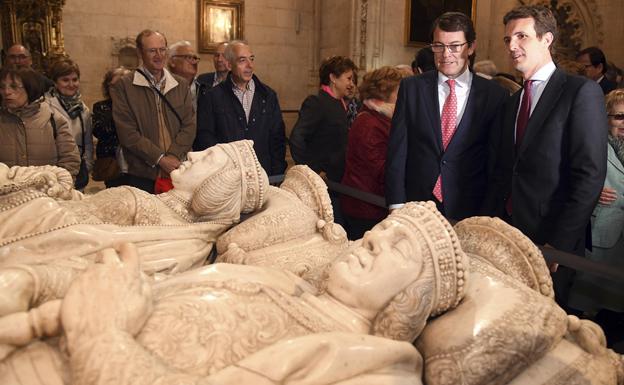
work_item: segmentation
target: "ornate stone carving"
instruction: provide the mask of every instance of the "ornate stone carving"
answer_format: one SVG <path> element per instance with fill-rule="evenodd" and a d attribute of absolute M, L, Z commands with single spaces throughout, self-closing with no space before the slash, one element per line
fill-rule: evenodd
<path fill-rule="evenodd" d="M 37 167 L 8 167 L 0 163 L 0 183 L 7 183 L 0 190 L 0 235 L 0 268 L 18 265 L 38 265 L 33 269 L 21 268 L 29 273 L 20 278 L 40 288 L 32 294 L 31 305 L 47 300 L 63 297 L 66 286 L 54 284 L 52 277 L 64 265 L 56 265 L 54 261 L 77 257 L 93 260 L 93 254 L 122 240 L 136 243 L 140 249 L 145 271 L 149 273 L 175 273 L 203 264 L 210 251 L 217 236 L 239 220 L 241 213 L 248 213 L 260 208 L 264 203 L 268 179 L 255 156 L 252 141 L 240 141 L 215 146 L 201 152 L 188 153 L 188 160 L 170 174 L 175 188 L 164 194 L 152 195 L 132 187 L 124 186 L 105 190 L 93 195 L 84 195 L 72 189 L 71 177 L 66 170 L 51 166 Z M 21 297 L 4 287 L 0 292 L 0 314 L 15 308 L 10 296 Z M 67 277 L 76 275 L 72 268 Z M 227 186 L 225 180 L 235 182 Z"/>
<path fill-rule="evenodd" d="M 59 57 L 66 56 L 64 45 L 62 22 L 62 10 L 65 0 L 5 0 L 0 3 L 3 44 L 5 49 L 17 43 L 24 45 L 31 52 L 34 68 L 45 71 L 52 61 Z"/>
<path fill-rule="evenodd" d="M 556 45 L 555 58 L 558 64 L 568 70 L 573 72 L 577 71 L 575 60 L 576 53 L 581 49 L 585 47 L 594 45 L 599 46 L 604 42 L 604 29 L 602 16 L 598 4 L 595 0 L 530 0 L 526 3 L 545 5 L 551 9 L 557 20 L 559 31 L 559 37 Z"/>
<path fill-rule="evenodd" d="M 136 68 L 139 64 L 139 62 L 136 50 L 136 44 L 135 39 L 130 37 L 122 38 L 116 39 L 118 38 L 111 37 L 112 46 L 112 50 L 111 54 L 113 59 L 112 67 L 123 66 L 127 68 L 132 69 Z"/>
<path fill-rule="evenodd" d="M 146 282 L 139 271 L 139 259 L 135 248 L 129 244 L 122 245 L 118 255 L 113 249 L 103 250 L 99 258 L 105 263 L 91 265 L 85 273 L 74 279 L 62 305 L 57 299 L 27 313 L 16 313 L 0 319 L 0 347 L 6 348 L 6 344 L 23 345 L 30 339 L 58 335 L 62 329 L 67 339 L 72 381 L 83 384 L 113 382 L 121 384 L 164 383 L 199 381 L 201 377 L 219 384 L 262 383 L 257 381 L 247 382 L 240 372 L 251 361 L 256 365 L 275 362 L 275 350 L 270 346 L 291 337 L 298 354 L 283 356 L 280 368 L 293 368 L 277 376 L 267 377 L 263 383 L 282 383 L 292 375 L 301 376 L 301 363 L 318 366 L 315 383 L 338 383 L 372 373 L 373 379 L 393 381 L 400 378 L 419 385 L 420 368 L 418 356 L 412 347 L 399 354 L 406 345 L 378 341 L 374 345 L 387 347 L 360 363 L 353 358 L 344 365 L 329 371 L 318 348 L 325 344 L 315 337 L 316 348 L 304 354 L 308 345 L 297 343 L 304 336 L 334 331 L 360 334 L 360 343 L 367 341 L 366 333 L 407 341 L 420 332 L 428 315 L 455 305 L 462 298 L 463 268 L 467 263 L 451 227 L 431 203 L 410 203 L 393 213 L 367 234 L 367 238 L 354 244 L 334 261 L 328 271 L 326 292 L 319 292 L 308 283 L 288 272 L 253 266 L 218 264 L 186 272 L 155 284 Z M 14 369 L 33 370 L 21 361 L 31 361 L 20 352 L 6 358 L 8 364 L 0 369 L 0 381 L 16 374 Z M 350 340 L 347 346 L 354 346 L 353 339 L 339 334 L 336 340 Z M 403 370 L 394 366 L 400 362 L 410 362 Z M 377 378 L 374 372 L 379 369 L 385 374 Z M 266 371 L 251 371 L 255 377 Z M 280 344 L 280 350 L 291 351 Z"/>
<path fill-rule="evenodd" d="M 349 243 L 343 228 L 333 222 L 333 214 L 327 188 L 322 179 L 308 167 L 299 165 L 289 169 L 280 188 L 271 187 L 264 208 L 220 237 L 217 243 L 217 262 L 222 262 L 270 267 L 287 270 L 303 278 L 321 288 L 323 273 L 336 256 L 347 247 Z"/>

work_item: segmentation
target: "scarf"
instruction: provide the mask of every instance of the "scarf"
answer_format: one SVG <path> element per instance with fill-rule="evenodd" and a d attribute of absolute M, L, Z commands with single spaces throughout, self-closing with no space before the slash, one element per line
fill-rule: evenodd
<path fill-rule="evenodd" d="M 395 107 L 395 104 L 385 102 L 381 100 L 377 99 L 365 99 L 363 102 L 364 105 L 370 109 L 379 113 L 391 119 L 393 115 Z"/>
<path fill-rule="evenodd" d="M 608 136 L 608 141 L 609 143 L 613 148 L 619 161 L 624 165 L 624 138 L 620 137 L 615 137 L 610 134 Z"/>
<path fill-rule="evenodd" d="M 80 91 L 77 91 L 75 95 L 71 96 L 67 96 L 63 95 L 54 87 L 50 92 L 52 96 L 57 98 L 64 109 L 72 120 L 77 118 L 84 110 L 84 105 L 81 99 Z"/>

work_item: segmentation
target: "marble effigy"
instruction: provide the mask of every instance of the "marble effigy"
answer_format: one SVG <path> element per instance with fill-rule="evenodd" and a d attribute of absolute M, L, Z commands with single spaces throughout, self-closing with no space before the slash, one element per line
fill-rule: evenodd
<path fill-rule="evenodd" d="M 326 185 L 320 177 L 306 166 L 298 165 L 289 169 L 280 188 L 269 187 L 265 205 L 251 216 L 219 237 L 217 244 L 218 255 L 216 261 L 220 262 L 270 267 L 289 271 L 314 284 L 321 284 L 323 275 L 328 266 L 338 254 L 347 248 L 349 244 L 346 233 L 342 227 L 334 223 L 332 208 Z"/>
<path fill-rule="evenodd" d="M 458 304 L 464 294 L 467 260 L 451 227 L 433 205 L 411 203 L 382 222 L 360 242 L 354 243 L 331 263 L 322 292 L 290 272 L 263 267 L 228 264 L 215 264 L 172 276 L 162 282 L 150 283 L 141 277 L 137 253 L 129 244 L 120 248 L 121 260 L 113 249 L 104 250 L 101 255 L 102 263 L 92 265 L 73 281 L 65 298 L 48 303 L 27 313 L 15 313 L 0 320 L 0 343 L 13 346 L 0 367 L 0 379 L 17 379 L 16 368 L 31 374 L 40 370 L 31 359 L 35 355 L 57 369 L 46 375 L 63 381 L 69 377 L 76 383 L 92 384 L 115 383 L 208 383 L 237 384 L 252 379 L 258 383 L 378 383 L 382 381 L 416 384 L 420 382 L 420 356 L 414 348 L 402 341 L 411 341 L 419 334 L 429 316 L 445 312 Z M 60 335 L 66 338 L 67 355 L 45 343 L 30 342 L 33 338 Z M 336 357 L 338 351 L 344 365 L 327 365 L 327 356 Z M 272 367 L 267 373 L 249 369 L 255 366 Z M 375 351 L 367 360 L 365 350 Z"/>
<path fill-rule="evenodd" d="M 604 335 L 596 324 L 567 315 L 554 303 L 551 278 L 539 249 L 515 229 L 497 219 L 476 217 L 467 219 L 451 227 L 431 203 L 411 203 L 394 212 L 360 240 L 349 243 L 333 217 L 325 187 L 319 177 L 303 166 L 293 167 L 280 188 L 268 187 L 253 214 L 217 239 L 220 263 L 191 269 L 157 280 L 146 278 L 142 245 L 124 244 L 102 249 L 80 268 L 61 268 L 61 263 L 76 263 L 74 258 L 48 256 L 44 263 L 27 266 L 45 266 L 47 290 L 58 291 L 47 299 L 16 310 L 0 318 L 0 384 L 241 384 L 484 384 L 594 384 L 609 385 L 624 384 L 623 357 L 606 348 Z M 85 199 L 81 195 L 57 186 L 68 181 L 51 173 L 34 183 L 29 170 L 7 171 L 6 175 L 36 186 L 56 201 Z M 22 293 L 11 275 L 19 270 L 0 269 L 2 293 Z"/>
<path fill-rule="evenodd" d="M 454 309 L 428 322 L 415 344 L 425 359 L 424 380 L 429 385 L 461 384 L 465 385 L 488 384 L 496 385 L 509 384 L 519 385 L 550 384 L 622 384 L 624 380 L 624 369 L 622 357 L 607 348 L 603 332 L 595 323 L 567 315 L 554 301 L 554 294 L 548 268 L 539 249 L 518 230 L 495 218 L 475 217 L 458 222 L 454 228 L 469 259 L 470 280 L 462 303 Z"/>
<path fill-rule="evenodd" d="M 97 252 L 121 242 L 134 242 L 140 250 L 143 271 L 152 275 L 159 273 L 173 274 L 202 265 L 220 234 L 239 221 L 241 213 L 248 213 L 261 208 L 265 201 L 269 180 L 254 154 L 252 141 L 240 141 L 216 146 L 201 152 L 192 152 L 179 168 L 171 173 L 174 188 L 167 193 L 152 195 L 129 186 L 107 189 L 93 195 L 84 195 L 72 188 L 71 176 L 63 169 L 51 166 L 37 167 L 8 167 L 0 163 L 0 268 L 3 275 L 9 277 L 13 289 L 23 289 L 18 296 L 1 285 L 8 280 L 0 278 L 0 314 L 5 314 L 61 297 L 73 277 L 78 274 L 94 261 Z"/>

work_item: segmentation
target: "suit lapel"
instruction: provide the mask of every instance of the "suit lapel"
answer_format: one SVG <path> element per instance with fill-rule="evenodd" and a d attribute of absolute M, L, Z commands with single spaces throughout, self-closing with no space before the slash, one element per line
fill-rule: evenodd
<path fill-rule="evenodd" d="M 620 173 L 624 174 L 624 166 L 620 160 L 618 159 L 614 149 L 613 148 L 609 143 L 608 146 L 608 162 L 612 164 Z"/>
<path fill-rule="evenodd" d="M 437 146 L 439 153 L 443 153 L 441 131 L 440 110 L 438 94 L 438 75 L 436 70 L 434 76 L 427 77 L 429 97 L 424 97 L 425 109 L 429 119 L 433 137 L 436 139 Z"/>
<path fill-rule="evenodd" d="M 503 125 L 502 138 L 501 158 L 503 159 L 503 163 L 510 168 L 517 158 L 516 154 L 515 137 L 515 128 L 516 116 L 518 112 L 521 93 L 521 91 L 518 91 L 510 97 L 505 105 L 505 112 Z"/>
<path fill-rule="evenodd" d="M 535 134 L 543 127 L 543 123 L 550 114 L 551 111 L 558 102 L 562 92 L 564 83 L 566 82 L 566 77 L 564 73 L 557 68 L 549 80 L 534 110 L 529 119 L 524 136 L 523 140 L 518 151 L 516 159 L 526 150 Z"/>

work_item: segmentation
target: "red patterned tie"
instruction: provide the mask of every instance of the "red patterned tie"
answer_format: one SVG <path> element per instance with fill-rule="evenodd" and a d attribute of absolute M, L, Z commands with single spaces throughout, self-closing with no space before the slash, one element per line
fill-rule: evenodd
<path fill-rule="evenodd" d="M 518 149 L 522 142 L 526 129 L 530 115 L 531 105 L 531 89 L 533 80 L 526 80 L 523 85 L 524 89 L 516 124 L 516 130 L 515 145 Z M 507 214 L 512 215 L 512 199 L 511 194 L 506 203 L 506 208 Z"/>
<path fill-rule="evenodd" d="M 449 86 L 450 92 L 446 99 L 442 110 L 441 119 L 441 130 L 443 148 L 445 151 L 456 129 L 457 123 L 457 100 L 455 90 L 455 79 L 448 79 L 447 82 Z M 442 186 L 441 175 L 439 175 L 433 190 L 433 194 L 439 202 L 443 202 Z"/>

